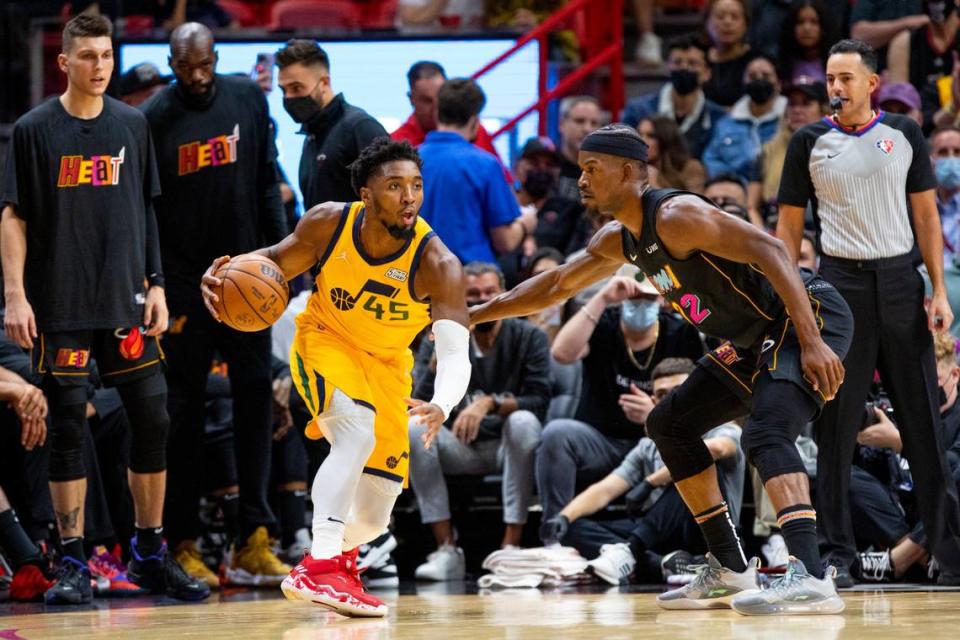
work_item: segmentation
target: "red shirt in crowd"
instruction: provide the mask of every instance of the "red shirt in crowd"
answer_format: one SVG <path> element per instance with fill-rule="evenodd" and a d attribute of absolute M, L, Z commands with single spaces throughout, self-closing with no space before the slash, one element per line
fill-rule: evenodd
<path fill-rule="evenodd" d="M 418 123 L 413 114 L 399 127 L 389 135 L 394 140 L 406 140 L 413 146 L 417 147 L 423 143 L 426 133 Z M 493 145 L 493 140 L 488 131 L 480 124 L 475 140 L 472 142 L 475 146 L 488 152 L 495 156 L 501 164 L 507 182 L 512 184 L 513 180 L 512 175 L 503 163 Z"/>

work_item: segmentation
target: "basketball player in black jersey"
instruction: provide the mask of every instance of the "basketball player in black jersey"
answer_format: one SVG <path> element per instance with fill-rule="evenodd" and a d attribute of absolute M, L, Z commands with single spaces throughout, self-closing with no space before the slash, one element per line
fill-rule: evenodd
<path fill-rule="evenodd" d="M 583 172 L 578 184 L 585 205 L 615 218 L 595 235 L 583 256 L 526 281 L 513 290 L 471 310 L 471 324 L 527 314 L 566 300 L 583 287 L 612 274 L 624 261 L 638 265 L 679 315 L 708 335 L 728 340 L 703 358 L 687 381 L 655 407 L 645 423 L 710 549 L 708 561 L 691 584 L 658 596 L 660 606 L 671 609 L 733 608 L 743 615 L 837 613 L 844 607 L 830 575 L 825 577 L 817 546 L 816 522 L 806 472 L 794 443 L 800 431 L 836 393 L 845 376 L 842 362 L 852 338 L 853 324 L 849 309 L 833 287 L 808 272 L 800 272 L 779 240 L 722 211 L 701 195 L 670 189 L 652 189 L 647 183 L 646 146 L 633 128 L 615 123 L 588 135 L 581 147 L 578 160 Z M 742 440 L 749 459 L 759 471 L 778 514 L 778 521 L 792 556 L 786 575 L 761 591 L 756 581 L 756 559 L 747 563 L 719 487 L 714 463 L 700 436 L 714 426 L 749 413 Z"/>

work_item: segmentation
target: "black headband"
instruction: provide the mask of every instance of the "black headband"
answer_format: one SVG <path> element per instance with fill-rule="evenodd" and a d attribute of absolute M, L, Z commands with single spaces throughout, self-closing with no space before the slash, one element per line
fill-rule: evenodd
<path fill-rule="evenodd" d="M 621 135 L 614 133 L 607 133 L 595 132 L 588 135 L 579 146 L 581 151 L 590 151 L 647 162 L 647 154 L 648 146 L 640 138 L 627 135 Z"/>

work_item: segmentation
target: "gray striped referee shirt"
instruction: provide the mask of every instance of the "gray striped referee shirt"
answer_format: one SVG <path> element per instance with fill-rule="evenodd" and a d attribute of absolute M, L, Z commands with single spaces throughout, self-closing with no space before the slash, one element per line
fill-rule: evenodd
<path fill-rule="evenodd" d="M 908 194 L 934 189 L 936 185 L 927 144 L 919 126 L 909 117 L 880 111 L 871 122 L 854 132 L 842 128 L 828 117 L 799 129 L 792 137 L 786 155 L 778 196 L 778 203 L 801 207 L 812 204 L 822 251 L 825 255 L 849 259 L 867 260 L 899 256 L 910 252 L 915 243 L 907 203 Z"/>

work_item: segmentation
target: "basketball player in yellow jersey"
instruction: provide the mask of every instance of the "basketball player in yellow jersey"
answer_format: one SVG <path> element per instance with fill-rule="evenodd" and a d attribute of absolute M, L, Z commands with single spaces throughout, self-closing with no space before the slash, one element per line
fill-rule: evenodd
<path fill-rule="evenodd" d="M 288 280 L 317 265 L 316 288 L 298 322 L 290 360 L 292 379 L 315 418 L 306 429 L 308 437 L 326 437 L 332 448 L 312 483 L 313 541 L 311 550 L 283 582 L 282 588 L 287 598 L 318 603 L 346 616 L 386 616 L 387 606 L 363 590 L 356 567 L 357 548 L 385 531 L 395 501 L 406 481 L 409 456 L 407 424 L 411 418 L 428 425 L 425 437 L 428 444 L 465 393 L 470 378 L 468 317 L 464 296 L 465 285 L 460 263 L 418 216 L 423 197 L 420 155 L 408 143 L 379 138 L 366 147 L 351 167 L 352 181 L 363 201 L 319 204 L 304 215 L 294 232 L 277 245 L 257 251 L 278 263 Z M 432 320 L 438 358 L 435 393 L 430 403 L 411 400 L 411 341 Z M 217 258 L 204 276 L 201 288 L 209 310 L 220 281 L 212 275 L 228 257 Z"/>

